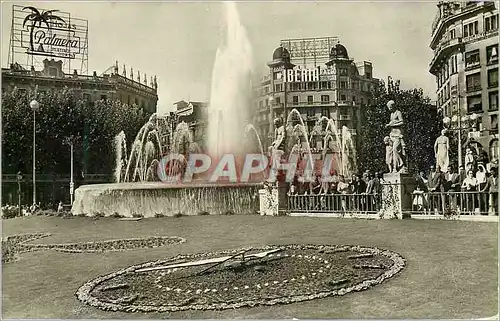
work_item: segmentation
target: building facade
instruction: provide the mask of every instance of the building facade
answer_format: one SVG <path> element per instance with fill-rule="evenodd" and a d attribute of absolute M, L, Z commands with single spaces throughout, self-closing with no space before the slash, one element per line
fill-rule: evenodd
<path fill-rule="evenodd" d="M 118 62 L 111 69 L 111 73 L 104 73 L 99 76 L 94 70 L 93 75 L 79 75 L 75 70 L 72 75 L 64 73 L 62 66 L 64 62 L 46 59 L 43 61 L 44 67 L 42 70 L 27 70 L 18 64 L 14 63 L 8 68 L 2 68 L 2 92 L 6 92 L 12 90 L 17 87 L 19 91 L 37 87 L 42 92 L 47 90 L 67 87 L 68 88 L 76 89 L 81 93 L 81 98 L 90 101 L 95 101 L 103 99 L 114 99 L 131 105 L 135 104 L 141 107 L 149 114 L 156 112 L 158 98 L 157 93 L 158 86 L 156 77 L 151 77 L 149 81 L 144 74 L 141 78 L 139 71 L 134 75 L 132 68 L 128 77 L 124 66 L 121 76 L 118 70 Z"/>
<path fill-rule="evenodd" d="M 430 72 L 436 77 L 437 89 L 437 106 L 442 112 L 444 117 L 451 120 L 454 129 L 460 131 L 461 137 L 459 156 L 464 154 L 462 149 L 470 144 L 483 149 L 488 153 L 491 162 L 498 161 L 498 7 L 494 1 L 470 1 L 466 2 L 450 1 L 442 1 L 438 3 L 438 11 L 432 27 L 432 36 L 430 46 L 434 52 L 434 56 L 430 64 Z M 462 157 L 459 157 L 459 164 L 462 164 Z"/>
<path fill-rule="evenodd" d="M 192 141 L 203 151 L 205 148 L 208 120 L 208 103 L 204 102 L 187 102 L 183 100 L 174 103 L 174 112 L 171 112 L 168 118 L 172 120 L 172 124 L 176 125 L 181 122 L 184 122 L 188 125 L 190 134 Z"/>
<path fill-rule="evenodd" d="M 373 78 L 373 65 L 367 61 L 356 62 L 349 56 L 346 48 L 340 44 L 336 44 L 331 48 L 327 62 L 323 64 L 318 64 L 309 69 L 305 66 L 296 65 L 291 62 L 290 53 L 287 49 L 281 46 L 274 51 L 272 61 L 268 63 L 269 73 L 263 78 L 255 92 L 256 100 L 254 104 L 254 117 L 253 122 L 266 149 L 273 140 L 274 126 L 272 121 L 276 118 L 280 118 L 286 121 L 292 110 L 296 109 L 305 123 L 309 135 L 321 117 L 325 117 L 333 120 L 339 132 L 345 125 L 357 146 L 357 133 L 361 130 L 363 114 L 363 109 L 371 104 L 370 93 L 378 83 L 378 79 Z M 322 149 L 322 140 L 316 140 L 311 143 L 312 149 Z M 292 118 L 299 118 L 292 114 Z"/>

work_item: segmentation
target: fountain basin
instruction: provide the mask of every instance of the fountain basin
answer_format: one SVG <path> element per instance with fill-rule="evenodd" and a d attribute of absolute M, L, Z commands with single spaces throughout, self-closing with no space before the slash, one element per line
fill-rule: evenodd
<path fill-rule="evenodd" d="M 262 188 L 262 183 L 247 183 L 243 184 L 225 183 L 203 183 L 195 182 L 188 184 L 177 185 L 158 182 L 149 182 L 139 183 L 130 183 L 97 184 L 81 186 L 75 190 L 75 198 L 72 208 L 72 215 L 79 215 L 93 216 L 100 215 L 109 216 L 118 214 L 125 217 L 154 217 L 158 215 L 169 216 L 180 215 L 199 215 L 204 212 L 211 215 L 220 214 L 257 214 L 259 210 L 258 190 Z"/>

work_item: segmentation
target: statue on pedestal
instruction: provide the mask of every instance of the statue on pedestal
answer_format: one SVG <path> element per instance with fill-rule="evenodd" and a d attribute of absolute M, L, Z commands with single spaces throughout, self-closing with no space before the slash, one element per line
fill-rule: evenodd
<path fill-rule="evenodd" d="M 390 142 L 392 142 L 392 161 L 389 166 L 392 170 L 392 172 L 398 172 L 403 171 L 405 167 L 405 163 L 404 159 L 406 155 L 405 148 L 405 144 L 403 140 L 402 127 L 404 123 L 401 111 L 395 108 L 395 102 L 391 99 L 387 104 L 388 109 L 391 111 L 390 122 L 385 126 L 392 129 L 389 135 Z M 386 147 L 386 151 L 388 150 Z"/>
<path fill-rule="evenodd" d="M 275 131 L 274 136 L 274 140 L 268 148 L 271 154 L 272 168 L 278 168 L 282 157 L 285 151 L 285 128 L 280 118 L 276 118 L 274 121 Z"/>
<path fill-rule="evenodd" d="M 436 167 L 438 166 L 440 167 L 442 171 L 446 173 L 448 171 L 449 163 L 449 139 L 446 135 L 446 129 L 441 130 L 441 136 L 438 137 L 435 142 L 434 147 L 436 162 Z"/>

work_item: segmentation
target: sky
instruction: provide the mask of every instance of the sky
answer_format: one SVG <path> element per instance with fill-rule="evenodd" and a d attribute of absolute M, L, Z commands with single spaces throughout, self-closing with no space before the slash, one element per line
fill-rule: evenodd
<path fill-rule="evenodd" d="M 121 74 L 123 64 L 127 65 L 127 74 L 132 69 L 148 76 L 156 75 L 158 79 L 158 113 L 172 111 L 172 104 L 178 100 L 209 101 L 212 70 L 217 49 L 224 41 L 225 23 L 224 5 L 220 2 L 110 2 L 106 1 L 64 2 L 4 2 L 2 4 L 2 47 L 1 56 L 2 66 L 7 68 L 12 11 L 13 4 L 70 12 L 72 16 L 89 20 L 89 75 L 95 70 L 99 75 L 118 60 Z M 254 69 L 256 73 L 263 75 L 275 49 L 282 39 L 337 36 L 342 44 L 347 48 L 349 56 L 356 61 L 371 61 L 373 65 L 373 77 L 385 79 L 389 76 L 401 80 L 401 88 L 423 88 L 425 94 L 435 100 L 435 79 L 427 70 L 433 54 L 430 48 L 431 25 L 437 10 L 436 2 L 381 2 L 328 1 L 290 2 L 283 1 L 265 2 L 236 2 L 242 24 L 246 30 L 252 48 Z"/>

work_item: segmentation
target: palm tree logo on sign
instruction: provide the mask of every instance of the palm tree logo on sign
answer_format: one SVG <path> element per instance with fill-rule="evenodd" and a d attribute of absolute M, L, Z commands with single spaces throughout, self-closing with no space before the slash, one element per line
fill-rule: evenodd
<path fill-rule="evenodd" d="M 64 19 L 52 13 L 59 11 L 60 10 L 48 10 L 40 12 L 37 8 L 29 6 L 22 9 L 25 10 L 31 10 L 31 13 L 26 16 L 23 22 L 23 27 L 24 29 L 28 23 L 29 27 L 29 47 L 28 52 L 45 52 L 43 45 L 43 41 L 46 37 L 46 33 L 42 32 L 39 36 L 34 33 L 37 28 L 43 28 L 45 24 L 47 30 L 50 30 L 52 28 L 51 23 L 53 21 L 59 21 L 65 23 Z M 39 45 L 35 51 L 35 42 Z M 57 46 L 57 38 L 53 37 L 56 41 Z M 49 42 L 45 42 L 46 43 L 53 44 Z"/>

